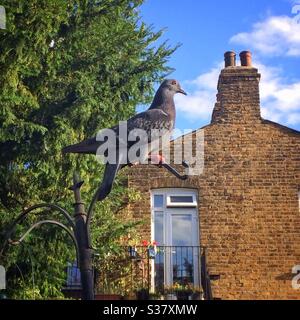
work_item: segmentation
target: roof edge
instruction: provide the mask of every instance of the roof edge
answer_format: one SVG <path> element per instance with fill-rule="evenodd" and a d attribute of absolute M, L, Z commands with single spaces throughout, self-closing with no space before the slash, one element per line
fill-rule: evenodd
<path fill-rule="evenodd" d="M 296 130 L 275 122 L 261 118 L 261 122 L 262 124 L 271 125 L 276 128 L 286 132 L 287 133 L 291 133 L 296 135 L 300 135 L 300 131 Z M 206 128 L 210 127 L 214 125 L 217 125 L 217 123 L 211 123 L 199 128 L 194 130 L 189 133 L 178 137 L 170 141 L 172 142 L 177 141 L 175 140 L 181 139 L 186 136 L 195 134 L 197 132 L 200 130 L 204 130 Z"/>
<path fill-rule="evenodd" d="M 273 126 L 277 128 L 287 132 L 290 133 L 298 135 L 300 135 L 300 131 L 299 131 L 295 129 L 290 128 L 281 124 L 274 122 L 270 120 L 267 120 L 262 118 L 262 124 L 268 124 Z"/>

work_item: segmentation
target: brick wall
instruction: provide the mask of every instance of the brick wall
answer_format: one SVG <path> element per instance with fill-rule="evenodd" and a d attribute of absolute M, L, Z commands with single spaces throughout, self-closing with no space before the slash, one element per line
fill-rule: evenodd
<path fill-rule="evenodd" d="M 139 229 L 144 238 L 150 238 L 151 213 L 150 202 L 150 190 L 158 188 L 194 188 L 198 190 L 200 231 L 201 245 L 207 247 L 209 271 L 213 274 L 220 275 L 220 279 L 212 282 L 214 296 L 223 299 L 300 299 L 300 291 L 293 290 L 291 284 L 293 266 L 300 264 L 300 217 L 298 195 L 300 184 L 299 170 L 300 166 L 300 133 L 270 121 L 260 119 L 259 82 L 260 76 L 257 69 L 249 67 L 230 67 L 222 70 L 219 81 L 217 100 L 210 125 L 203 128 L 205 137 L 205 166 L 202 175 L 190 177 L 187 181 L 180 181 L 164 170 L 151 166 L 140 166 L 129 170 L 129 185 L 141 191 L 142 200 L 129 208 L 133 219 L 143 219 L 146 223 Z"/>

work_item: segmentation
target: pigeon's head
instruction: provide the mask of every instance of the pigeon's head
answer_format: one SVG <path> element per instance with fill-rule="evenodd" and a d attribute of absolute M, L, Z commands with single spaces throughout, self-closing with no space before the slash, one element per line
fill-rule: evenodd
<path fill-rule="evenodd" d="M 176 95 L 174 94 L 179 93 L 186 95 L 188 94 L 181 88 L 180 84 L 177 80 L 171 79 L 167 79 L 166 81 L 165 79 L 161 85 L 161 89 L 168 91 L 169 95 L 170 94 Z"/>

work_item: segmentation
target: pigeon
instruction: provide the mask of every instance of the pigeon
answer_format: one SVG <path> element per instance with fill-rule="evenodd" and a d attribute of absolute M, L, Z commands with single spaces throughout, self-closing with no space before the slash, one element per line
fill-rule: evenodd
<path fill-rule="evenodd" d="M 153 141 L 154 140 L 159 138 L 152 133 L 158 130 L 163 132 L 171 134 L 174 128 L 176 115 L 174 96 L 177 92 L 187 96 L 187 94 L 181 87 L 177 80 L 169 79 L 163 81 L 155 95 L 152 103 L 147 111 L 137 114 L 128 120 L 127 121 L 127 135 L 134 130 L 143 129 L 147 134 L 145 142 L 150 148 L 143 148 L 149 152 L 139 155 L 139 160 L 142 159 L 147 158 L 153 162 L 159 164 L 165 161 L 161 155 L 152 155 L 149 157 L 151 150 L 150 146 Z M 120 131 L 120 125 L 109 128 L 115 132 L 117 139 L 116 148 L 119 148 L 116 153 L 116 163 L 106 163 L 102 183 L 98 191 L 98 201 L 104 200 L 110 193 L 116 176 L 119 170 L 127 166 L 138 164 L 138 162 L 133 161 L 129 162 L 128 157 L 128 151 L 136 141 L 132 142 L 128 141 L 126 136 L 126 148 L 119 147 L 123 144 L 123 138 L 119 135 Z M 62 149 L 63 154 L 69 153 L 86 154 L 96 154 L 99 149 L 104 142 L 97 136 L 85 140 L 79 143 L 72 145 L 66 147 Z"/>

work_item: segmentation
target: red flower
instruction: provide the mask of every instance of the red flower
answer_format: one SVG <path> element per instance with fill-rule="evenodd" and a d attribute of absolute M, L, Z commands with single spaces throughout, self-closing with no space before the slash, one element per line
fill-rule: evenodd
<path fill-rule="evenodd" d="M 146 240 L 142 240 L 142 245 L 146 247 L 149 245 L 148 241 Z"/>

